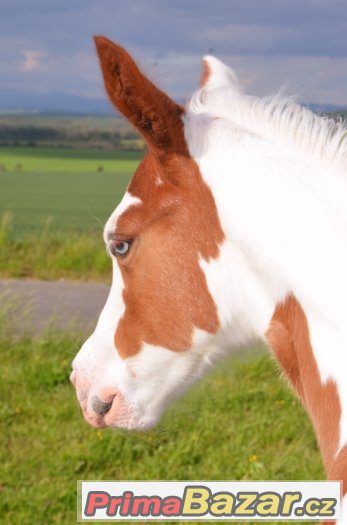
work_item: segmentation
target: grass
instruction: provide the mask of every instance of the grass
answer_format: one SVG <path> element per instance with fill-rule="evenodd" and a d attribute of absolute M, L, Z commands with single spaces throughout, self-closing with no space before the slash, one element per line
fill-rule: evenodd
<path fill-rule="evenodd" d="M 41 229 L 18 236 L 13 231 L 13 218 L 10 212 L 5 212 L 0 219 L 0 278 L 36 278 L 46 280 L 51 280 L 65 278 L 75 280 L 82 280 L 109 281 L 111 270 L 111 264 L 109 258 L 106 254 L 105 246 L 102 237 L 102 229 L 99 225 L 99 231 L 81 232 L 74 230 L 67 231 L 61 228 L 55 230 L 49 220 Z"/>
<path fill-rule="evenodd" d="M 129 181 L 129 174 L 122 174 L 111 176 L 91 174 L 72 174 L 68 173 L 56 174 L 41 174 L 35 173 L 26 176 L 15 174 L 7 175 L 7 179 L 0 173 L 0 209 L 4 211 L 11 211 L 17 221 L 15 225 L 18 235 L 41 229 L 48 219 L 52 222 L 52 228 L 65 228 L 69 230 L 87 231 L 98 227 L 100 221 L 104 222 L 119 202 Z"/>
<path fill-rule="evenodd" d="M 101 166 L 105 172 L 112 173 L 131 173 L 136 167 L 143 154 L 140 152 L 123 152 L 109 151 L 56 148 L 11 147 L 2 147 L 0 150 L 0 163 L 6 172 L 19 172 L 44 173 L 42 174 L 53 173 L 96 173 Z"/>
<path fill-rule="evenodd" d="M 36 148 L 9 148 L 0 150 L 0 164 L 5 164 L 7 156 L 12 160 L 7 163 L 12 166 L 20 161 L 23 167 L 20 171 L 0 172 L 0 212 L 9 211 L 14 215 L 16 231 L 18 235 L 28 232 L 42 229 L 48 218 L 52 221 L 52 229 L 58 229 L 62 227 L 69 230 L 87 231 L 98 228 L 98 220 L 104 222 L 121 198 L 132 174 L 136 170 L 140 156 L 134 153 L 101 153 L 86 151 L 81 152 L 74 150 L 44 150 Z M 96 172 L 96 165 L 104 166 L 104 172 Z"/>
<path fill-rule="evenodd" d="M 264 356 L 244 361 L 235 358 L 206 378 L 182 400 L 170 409 L 157 429 L 143 434 L 131 434 L 110 429 L 96 430 L 84 423 L 68 378 L 71 361 L 81 342 L 77 339 L 55 334 L 47 335 L 36 341 L 25 338 L 16 341 L 8 336 L 1 336 L 2 375 L 7 379 L 0 383 L 0 397 L 3 401 L 0 406 L 0 506 L 1 524 L 8 525 L 18 523 L 23 525 L 55 523 L 62 525 L 76 523 L 76 479 L 228 479 L 233 480 L 250 479 L 325 479 L 312 430 L 304 412 L 283 383 L 276 376 L 273 364 Z"/>
<path fill-rule="evenodd" d="M 131 176 L 139 162 L 141 155 L 133 152 L 106 152 L 33 148 L 0 148 L 0 164 L 12 170 L 20 164 L 21 170 L 0 172 L 0 277 L 32 277 L 44 279 L 55 279 L 60 278 L 106 280 L 109 274 L 110 265 L 107 259 L 102 239 L 102 225 L 121 199 Z M 97 166 L 103 166 L 104 171 L 96 172 Z"/>

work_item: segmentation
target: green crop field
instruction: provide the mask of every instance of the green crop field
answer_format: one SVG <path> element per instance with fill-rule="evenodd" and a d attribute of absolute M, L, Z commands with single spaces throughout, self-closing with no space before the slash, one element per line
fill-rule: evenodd
<path fill-rule="evenodd" d="M 49 524 L 70 525 L 76 521 L 76 479 L 83 479 L 179 479 L 208 479 L 212 480 L 269 479 L 325 479 L 315 439 L 306 415 L 278 375 L 275 365 L 263 355 L 246 359 L 234 358 L 205 379 L 167 412 L 157 429 L 142 434 L 130 433 L 108 429 L 96 430 L 85 423 L 76 402 L 74 390 L 69 382 L 70 363 L 80 344 L 78 339 L 48 334 L 39 340 L 0 338 L 0 345 L 2 373 L 6 380 L 0 383 L 0 396 L 3 401 L 0 406 L 0 515 L 2 525 L 44 525 Z"/>
<path fill-rule="evenodd" d="M 0 148 L 0 222 L 0 277 L 35 277 L 47 279 L 64 277 L 88 279 L 108 279 L 110 265 L 107 260 L 102 239 L 102 225 L 121 199 L 127 185 L 143 154 L 134 152 L 117 152 L 78 150 L 67 150 L 36 148 Z"/>
<path fill-rule="evenodd" d="M 0 164 L 3 170 L 11 172 L 15 171 L 19 172 L 60 173 L 64 172 L 73 173 L 96 173 L 100 168 L 108 173 L 131 173 L 144 153 L 139 152 L 88 150 L 48 148 L 12 147 L 2 147 L 0 150 Z"/>
<path fill-rule="evenodd" d="M 13 214 L 16 227 L 19 231 L 40 228 L 49 217 L 53 220 L 52 228 L 58 228 L 62 226 L 69 229 L 88 230 L 97 225 L 96 220 L 92 216 L 104 221 L 120 199 L 125 189 L 131 175 L 135 171 L 141 157 L 141 153 L 121 152 L 116 153 L 78 150 L 48 150 L 36 148 L 0 148 L 0 165 L 4 166 L 6 171 L 0 172 L 0 208 L 3 212 L 7 210 Z M 104 171 L 97 171 L 101 166 Z"/>

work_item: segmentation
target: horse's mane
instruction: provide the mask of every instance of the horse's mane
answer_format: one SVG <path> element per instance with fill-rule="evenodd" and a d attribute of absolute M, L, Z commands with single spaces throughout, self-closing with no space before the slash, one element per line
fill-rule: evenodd
<path fill-rule="evenodd" d="M 337 119 L 316 114 L 310 110 L 297 104 L 293 97 L 287 97 L 280 93 L 263 98 L 259 98 L 243 94 L 236 80 L 235 84 L 225 85 L 218 89 L 201 88 L 192 97 L 188 104 L 188 110 L 194 113 L 206 113 L 212 116 L 223 118 L 244 129 L 263 138 L 289 144 L 304 156 L 310 155 L 320 162 L 326 162 L 332 167 L 347 174 L 347 128 L 342 118 Z"/>

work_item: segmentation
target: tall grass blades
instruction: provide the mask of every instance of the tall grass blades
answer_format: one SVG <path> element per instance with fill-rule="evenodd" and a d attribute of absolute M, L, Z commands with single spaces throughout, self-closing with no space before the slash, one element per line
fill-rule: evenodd
<path fill-rule="evenodd" d="M 57 279 L 64 278 L 86 280 L 108 281 L 111 273 L 111 265 L 107 256 L 101 233 L 96 231 L 84 232 L 55 228 L 53 219 L 47 219 L 41 228 L 27 233 L 23 236 L 19 236 L 14 233 L 15 225 L 13 216 L 10 212 L 6 212 L 1 216 L 0 225 L 0 278 L 7 278 L 29 277 L 41 279 Z"/>
<path fill-rule="evenodd" d="M 13 220 L 13 215 L 10 211 L 6 211 L 2 214 L 0 222 L 0 250 L 5 249 L 6 245 L 10 244 L 9 243 Z"/>

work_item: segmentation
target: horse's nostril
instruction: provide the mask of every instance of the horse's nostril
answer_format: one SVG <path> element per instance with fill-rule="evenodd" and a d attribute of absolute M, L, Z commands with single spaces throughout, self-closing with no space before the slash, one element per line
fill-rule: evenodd
<path fill-rule="evenodd" d="M 91 399 L 91 404 L 93 411 L 99 415 L 103 415 L 107 413 L 110 409 L 112 405 L 112 402 L 106 403 L 101 401 L 97 396 L 93 396 L 92 401 Z"/>

